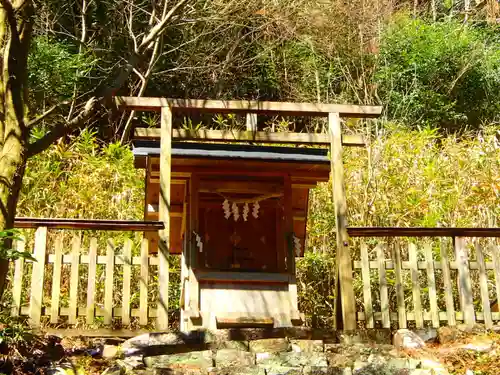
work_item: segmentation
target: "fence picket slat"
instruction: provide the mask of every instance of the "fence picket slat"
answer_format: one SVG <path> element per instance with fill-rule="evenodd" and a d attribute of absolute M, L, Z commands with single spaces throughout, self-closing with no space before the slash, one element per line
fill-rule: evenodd
<path fill-rule="evenodd" d="M 149 271 L 148 267 L 149 251 L 149 242 L 147 238 L 143 238 L 141 245 L 141 269 L 140 292 L 140 304 L 139 309 L 140 311 L 139 324 L 143 326 L 147 325 L 148 321 L 148 289 Z"/>
<path fill-rule="evenodd" d="M 361 242 L 361 261 L 362 267 L 361 269 L 363 285 L 364 309 L 366 320 L 366 328 L 374 328 L 373 306 L 372 301 L 371 289 L 370 280 L 370 270 L 368 252 L 368 248 L 365 242 Z"/>
<path fill-rule="evenodd" d="M 434 260 L 433 258 L 432 243 L 426 242 L 424 246 L 425 257 L 427 265 L 427 272 L 428 286 L 429 300 L 431 316 L 432 324 L 434 328 L 438 328 L 440 324 L 438 307 L 437 300 L 437 295 L 435 277 Z"/>
<path fill-rule="evenodd" d="M 97 260 L 97 238 L 94 237 L 90 239 L 89 257 L 88 274 L 87 296 L 86 321 L 88 325 L 94 324 L 95 310 L 95 294 L 96 282 Z"/>
<path fill-rule="evenodd" d="M 122 325 L 127 327 L 130 323 L 130 298 L 131 276 L 131 254 L 132 242 L 129 238 L 125 243 L 122 257 L 124 262 L 123 269 L 123 281 L 122 304 Z"/>
<path fill-rule="evenodd" d="M 392 252 L 392 256 L 394 264 L 395 274 L 395 285 L 397 301 L 398 311 L 398 320 L 399 328 L 402 329 L 407 328 L 407 323 L 405 302 L 403 285 L 402 268 L 400 243 L 396 240 L 391 248 Z"/>
<path fill-rule="evenodd" d="M 74 235 L 72 242 L 72 258 L 71 263 L 70 286 L 69 313 L 68 320 L 69 324 L 77 324 L 78 293 L 79 268 L 80 254 L 81 239 L 80 235 Z"/>
<path fill-rule="evenodd" d="M 487 329 L 490 329 L 493 325 L 490 304 L 488 286 L 488 277 L 485 264 L 484 256 L 482 248 L 477 240 L 474 245 L 476 251 L 476 255 L 477 261 L 479 265 L 479 278 L 480 288 L 483 310 L 484 322 Z"/>
<path fill-rule="evenodd" d="M 62 235 L 58 235 L 55 241 L 55 249 L 53 270 L 52 285 L 51 307 L 50 310 L 50 323 L 57 324 L 59 319 L 59 312 L 60 290 L 61 279 L 62 259 L 63 238 Z"/>
<path fill-rule="evenodd" d="M 455 242 L 456 259 L 458 268 L 460 290 L 462 294 L 461 296 L 463 315 L 464 313 L 464 323 L 471 328 L 475 323 L 475 315 L 473 301 L 473 296 L 472 294 L 468 256 L 464 238 L 456 237 Z"/>
<path fill-rule="evenodd" d="M 15 262 L 15 266 L 13 284 L 12 294 L 13 304 L 11 315 L 15 317 L 19 316 L 21 312 L 21 302 L 22 288 L 22 284 L 24 269 L 24 258 L 18 258 Z M 15 244 L 17 251 L 21 252 L 25 251 L 25 238 L 20 238 Z"/>
<path fill-rule="evenodd" d="M 388 290 L 386 273 L 385 264 L 385 258 L 384 249 L 385 245 L 379 244 L 376 247 L 379 269 L 378 267 L 379 275 L 380 299 L 382 318 L 382 324 L 383 328 L 390 328 L 390 316 L 389 307 Z"/>
<path fill-rule="evenodd" d="M 496 291 L 497 301 L 498 303 L 500 300 L 500 250 L 500 246 L 498 247 L 493 244 L 489 244 L 489 250 L 493 257 L 494 270 L 495 278 L 495 287 Z"/>
<path fill-rule="evenodd" d="M 30 323 L 32 327 L 39 327 L 41 323 L 41 314 L 44 285 L 44 276 L 46 252 L 47 234 L 47 227 L 39 227 L 35 233 L 35 247 L 33 256 L 36 260 L 33 265 L 31 280 L 30 306 L 29 315 Z"/>
<path fill-rule="evenodd" d="M 113 315 L 113 299 L 114 265 L 115 256 L 114 251 L 114 243 L 112 239 L 108 239 L 107 244 L 106 256 L 105 283 L 104 309 L 105 311 L 104 320 L 104 324 L 109 325 L 112 323 Z"/>
<path fill-rule="evenodd" d="M 447 252 L 447 248 L 444 246 L 443 241 L 440 241 L 441 267 L 442 271 L 443 281 L 445 292 L 446 311 L 447 317 L 447 325 L 452 326 L 456 326 L 456 317 L 454 305 L 453 290 L 451 279 L 450 266 Z"/>
<path fill-rule="evenodd" d="M 416 328 L 423 328 L 423 315 L 421 302 L 419 278 L 417 253 L 417 249 L 415 244 L 411 243 L 409 245 L 409 259 L 412 284 L 412 290 L 415 320 Z"/>

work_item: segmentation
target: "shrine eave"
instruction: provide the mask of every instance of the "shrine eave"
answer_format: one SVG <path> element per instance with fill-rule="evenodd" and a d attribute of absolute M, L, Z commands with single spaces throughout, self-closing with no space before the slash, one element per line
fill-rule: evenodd
<path fill-rule="evenodd" d="M 218 159 L 267 161 L 272 162 L 300 163 L 315 164 L 329 164 L 328 149 L 314 148 L 280 147 L 226 144 L 196 143 L 174 142 L 172 146 L 172 158 Z M 147 141 L 137 140 L 133 142 L 133 154 L 136 162 L 149 156 L 160 157 L 160 141 Z"/>

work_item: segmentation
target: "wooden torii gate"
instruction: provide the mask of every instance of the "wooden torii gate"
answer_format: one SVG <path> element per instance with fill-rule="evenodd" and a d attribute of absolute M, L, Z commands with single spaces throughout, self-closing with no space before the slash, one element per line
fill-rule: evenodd
<path fill-rule="evenodd" d="M 135 130 L 135 136 L 144 139 L 160 139 L 160 164 L 159 177 L 160 185 L 159 218 L 164 224 L 164 230 L 160 231 L 159 252 L 159 292 L 157 329 L 164 330 L 168 328 L 168 298 L 169 272 L 168 264 L 170 225 L 171 152 L 173 140 L 186 140 L 232 142 L 249 142 L 291 144 L 306 144 L 329 145 L 331 154 L 331 170 L 333 181 L 333 195 L 336 217 L 336 238 L 337 248 L 336 271 L 336 318 L 337 328 L 348 330 L 356 330 L 356 314 L 353 288 L 352 263 L 349 247 L 349 240 L 347 232 L 347 208 L 344 181 L 344 172 L 342 158 L 343 146 L 365 146 L 364 136 L 358 135 L 343 135 L 341 128 L 341 118 L 375 118 L 381 115 L 382 106 L 365 106 L 341 104 L 326 104 L 250 101 L 232 101 L 135 97 L 116 97 L 116 104 L 120 109 L 160 112 L 160 128 L 140 128 Z M 173 113 L 238 113 L 247 115 L 247 131 L 202 130 L 196 131 L 173 129 L 172 120 Z M 328 134 L 310 133 L 269 132 L 257 131 L 257 117 L 259 115 L 282 115 L 328 117 Z"/>

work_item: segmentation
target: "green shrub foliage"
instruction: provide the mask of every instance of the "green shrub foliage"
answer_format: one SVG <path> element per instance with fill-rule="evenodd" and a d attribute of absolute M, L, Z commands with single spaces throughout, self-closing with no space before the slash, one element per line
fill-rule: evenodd
<path fill-rule="evenodd" d="M 382 36 L 375 80 L 379 87 L 379 95 L 387 109 L 389 117 L 402 121 L 411 126 L 422 125 L 457 130 L 467 127 L 478 128 L 484 121 L 497 121 L 500 111 L 500 51 L 499 36 L 490 30 L 452 20 L 434 23 L 430 23 L 420 19 L 412 20 L 406 17 L 398 17 L 390 24 Z"/>

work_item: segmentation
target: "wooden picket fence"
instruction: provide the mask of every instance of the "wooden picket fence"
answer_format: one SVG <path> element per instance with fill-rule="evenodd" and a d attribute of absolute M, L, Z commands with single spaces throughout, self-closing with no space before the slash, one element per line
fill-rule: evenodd
<path fill-rule="evenodd" d="M 42 325 L 63 326 L 85 326 L 89 328 L 98 326 L 127 327 L 137 328 L 144 327 L 154 327 L 154 323 L 164 306 L 157 306 L 159 257 L 148 252 L 148 240 L 137 235 L 132 239 L 134 232 L 140 231 L 159 230 L 159 223 L 139 223 L 117 227 L 112 223 L 106 227 L 100 222 L 92 221 L 92 225 L 66 225 L 62 227 L 54 224 L 55 231 L 48 231 L 47 226 L 37 227 L 33 242 L 28 237 L 15 243 L 17 250 L 31 252 L 35 261 L 21 258 L 14 262 L 11 280 L 12 317 L 27 316 L 32 327 L 36 328 Z M 122 236 L 118 245 L 108 232 L 86 233 L 79 229 L 133 231 L 128 238 L 123 238 L 124 232 L 119 232 Z M 27 228 L 32 228 L 33 224 L 23 225 Z"/>
<path fill-rule="evenodd" d="M 349 228 L 350 235 L 355 243 L 353 257 L 354 287 L 358 303 L 357 321 L 367 328 L 400 328 L 448 325 L 453 326 L 460 322 L 469 325 L 481 322 L 487 327 L 491 327 L 500 320 L 500 312 L 491 310 L 500 296 L 500 248 L 499 244 L 500 228 L 487 229 L 427 228 Z"/>
<path fill-rule="evenodd" d="M 18 250 L 31 252 L 36 261 L 18 259 L 12 264 L 10 276 L 11 288 L 5 293 L 12 299 L 11 316 L 27 316 L 32 327 L 79 327 L 87 332 L 98 327 L 108 327 L 110 335 L 126 327 L 131 334 L 142 328 L 154 328 L 159 314 L 169 314 L 168 307 L 158 303 L 160 287 L 158 273 L 161 257 L 148 251 L 148 241 L 142 237 L 141 232 L 161 230 L 163 224 L 156 222 L 70 221 L 58 220 L 39 221 L 29 219 L 16 222 L 17 226 L 28 230 L 25 240 L 15 243 Z M 358 325 L 367 328 L 422 328 L 428 326 L 455 325 L 461 322 L 471 325 L 482 321 L 488 328 L 500 321 L 500 313 L 495 303 L 500 297 L 500 229 L 416 228 L 348 228 L 353 269 L 353 287 L 356 300 Z M 36 235 L 30 236 L 29 230 L 34 230 Z"/>

